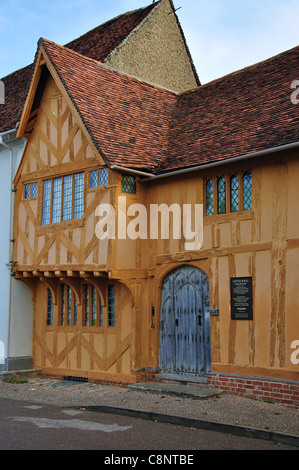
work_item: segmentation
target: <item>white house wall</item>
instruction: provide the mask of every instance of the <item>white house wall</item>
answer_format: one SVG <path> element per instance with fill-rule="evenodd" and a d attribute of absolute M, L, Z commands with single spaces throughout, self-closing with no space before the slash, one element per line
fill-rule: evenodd
<path fill-rule="evenodd" d="M 20 139 L 15 139 L 13 134 L 2 135 L 3 143 L 0 142 L 0 196 L 1 200 L 0 209 L 0 301 L 0 370 L 11 370 L 28 368 L 31 366 L 32 342 L 32 301 L 29 289 L 22 283 L 14 279 L 11 275 L 11 267 L 10 263 L 11 259 L 12 219 L 13 221 L 12 206 L 13 200 L 12 181 L 18 168 L 23 153 L 25 142 Z"/>

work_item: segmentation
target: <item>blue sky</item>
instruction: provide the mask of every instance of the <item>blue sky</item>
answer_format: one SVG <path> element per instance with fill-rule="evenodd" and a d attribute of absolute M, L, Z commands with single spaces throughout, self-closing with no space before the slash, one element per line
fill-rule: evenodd
<path fill-rule="evenodd" d="M 177 13 L 185 34 L 197 70 L 202 83 L 206 83 L 221 76 L 270 57 L 298 45 L 299 28 L 298 30 L 299 4 L 297 0 L 174 0 L 175 7 L 180 8 Z M 27 65 L 33 61 L 38 39 L 42 37 L 63 45 L 98 25 L 122 13 L 148 5 L 153 0 L 26 0 L 0 0 L 0 78 L 16 70 Z"/>

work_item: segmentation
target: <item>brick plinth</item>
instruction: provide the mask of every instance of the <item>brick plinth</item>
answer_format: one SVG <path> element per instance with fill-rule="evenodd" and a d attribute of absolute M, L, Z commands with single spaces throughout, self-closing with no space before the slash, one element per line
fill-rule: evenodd
<path fill-rule="evenodd" d="M 299 382 L 259 377 L 252 377 L 213 373 L 208 376 L 209 384 L 222 390 L 226 393 L 254 399 L 272 402 L 294 407 L 299 407 Z"/>

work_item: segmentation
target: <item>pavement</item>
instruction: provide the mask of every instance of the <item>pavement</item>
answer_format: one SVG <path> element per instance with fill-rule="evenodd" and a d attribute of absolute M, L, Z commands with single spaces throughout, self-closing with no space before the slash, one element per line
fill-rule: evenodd
<path fill-rule="evenodd" d="M 0 398 L 14 399 L 34 403 L 55 405 L 61 407 L 76 408 L 107 413 L 163 422 L 184 426 L 227 433 L 239 436 L 257 438 L 288 445 L 299 447 L 299 409 L 271 403 L 233 396 L 212 388 L 204 384 L 195 386 L 186 386 L 170 384 L 142 383 L 129 386 L 122 386 L 84 382 L 28 375 L 26 379 L 4 373 L 0 377 Z"/>

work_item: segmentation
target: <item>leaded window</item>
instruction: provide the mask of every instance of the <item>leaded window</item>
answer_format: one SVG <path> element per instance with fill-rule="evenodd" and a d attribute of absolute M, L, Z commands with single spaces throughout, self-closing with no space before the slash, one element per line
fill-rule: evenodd
<path fill-rule="evenodd" d="M 60 298 L 60 325 L 63 326 L 67 325 L 68 326 L 76 326 L 77 324 L 78 305 L 76 297 L 72 289 L 69 285 L 65 284 L 61 284 L 60 289 L 61 287 L 60 293 L 61 297 Z"/>
<path fill-rule="evenodd" d="M 225 214 L 226 212 L 226 184 L 225 179 L 224 177 L 220 177 L 217 182 L 217 210 L 218 214 Z"/>
<path fill-rule="evenodd" d="M 38 183 L 31 183 L 33 184 L 27 183 L 29 184 L 25 184 L 25 191 L 24 193 L 25 199 L 31 199 L 37 198 L 38 192 Z"/>
<path fill-rule="evenodd" d="M 42 225 L 45 225 L 50 224 L 50 217 L 51 197 L 51 180 L 46 180 L 48 181 L 44 181 L 43 188 L 43 196 L 42 217 Z"/>
<path fill-rule="evenodd" d="M 70 175 L 64 177 L 63 198 L 63 221 L 71 220 L 72 218 L 73 190 L 73 177 Z"/>
<path fill-rule="evenodd" d="M 252 209 L 252 176 L 251 172 L 245 172 L 243 176 L 243 210 L 247 211 Z"/>
<path fill-rule="evenodd" d="M 208 216 L 213 215 L 214 211 L 214 197 L 213 182 L 211 179 L 206 182 L 206 215 Z"/>
<path fill-rule="evenodd" d="M 104 168 L 100 170 L 100 186 L 104 186 L 108 184 L 108 169 L 106 168 Z"/>
<path fill-rule="evenodd" d="M 56 223 L 61 221 L 61 212 L 62 192 L 62 178 L 55 178 L 53 181 L 53 185 L 52 206 L 52 223 Z"/>
<path fill-rule="evenodd" d="M 84 326 L 103 326 L 103 309 L 100 297 L 94 285 L 89 284 L 85 284 L 84 287 Z"/>
<path fill-rule="evenodd" d="M 94 171 L 90 171 L 89 176 L 89 189 L 92 189 L 97 187 L 98 185 L 98 170 L 92 170 Z"/>
<path fill-rule="evenodd" d="M 31 192 L 31 197 L 33 198 L 37 198 L 38 194 L 38 183 L 32 183 Z"/>
<path fill-rule="evenodd" d="M 31 195 L 31 186 L 30 184 L 26 184 L 25 187 L 25 199 L 30 199 Z"/>
<path fill-rule="evenodd" d="M 47 326 L 53 326 L 53 307 L 54 309 L 52 293 L 50 289 L 48 287 L 47 290 Z"/>
<path fill-rule="evenodd" d="M 108 184 L 108 170 L 107 168 L 103 168 L 99 170 L 93 170 L 89 172 L 89 189 L 93 189 L 98 187 L 98 186 L 102 187 Z"/>
<path fill-rule="evenodd" d="M 115 327 L 115 289 L 114 285 L 108 285 L 108 326 Z"/>
<path fill-rule="evenodd" d="M 127 193 L 135 194 L 136 192 L 136 177 L 131 175 L 127 175 L 123 174 L 122 177 L 122 192 Z"/>
<path fill-rule="evenodd" d="M 46 225 L 83 217 L 84 211 L 84 172 L 71 175 L 44 181 L 43 186 L 42 225 Z"/>
<path fill-rule="evenodd" d="M 72 218 L 77 219 L 83 217 L 84 209 L 84 173 L 79 173 L 74 175 L 74 217 Z"/>
<path fill-rule="evenodd" d="M 234 175 L 230 177 L 230 210 L 231 212 L 235 212 L 239 211 L 239 181 L 238 176 Z"/>

